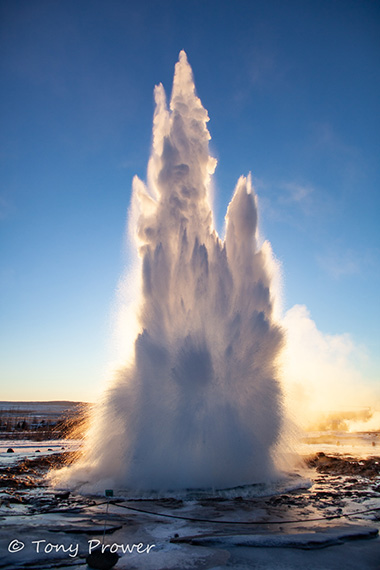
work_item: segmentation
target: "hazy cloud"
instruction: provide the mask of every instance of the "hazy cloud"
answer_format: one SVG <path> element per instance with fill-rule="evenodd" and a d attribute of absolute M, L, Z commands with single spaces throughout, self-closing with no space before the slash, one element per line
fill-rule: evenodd
<path fill-rule="evenodd" d="M 344 193 L 348 188 L 357 192 L 357 184 L 362 184 L 366 177 L 369 166 L 369 159 L 363 152 L 361 148 L 346 141 L 344 137 L 334 126 L 327 122 L 314 124 L 312 138 L 309 149 L 309 156 L 310 160 L 315 160 L 316 155 L 323 159 L 325 164 L 330 163 L 341 179 L 340 187 Z"/>
<path fill-rule="evenodd" d="M 263 40 L 258 44 L 248 50 L 245 55 L 244 62 L 244 75 L 243 73 L 244 82 L 237 86 L 235 93 L 235 101 L 244 103 L 247 100 L 251 98 L 253 91 L 257 90 L 278 89 L 285 84 L 289 68 L 288 64 L 282 60 L 275 47 L 265 40 Z"/>
<path fill-rule="evenodd" d="M 294 181 L 266 181 L 255 177 L 254 182 L 255 189 L 258 193 L 260 205 L 267 219 L 277 220 L 290 225 L 299 227 L 305 218 L 315 211 L 316 205 L 315 194 L 316 196 L 316 190 L 311 184 Z"/>
<path fill-rule="evenodd" d="M 378 266 L 379 252 L 375 249 L 357 250 L 350 248 L 344 249 L 341 245 L 331 246 L 325 253 L 323 253 L 317 256 L 317 260 L 320 267 L 327 273 L 335 279 L 339 279 L 351 275 L 367 274 Z"/>
<path fill-rule="evenodd" d="M 279 201 L 286 202 L 297 202 L 295 203 L 305 202 L 308 197 L 309 197 L 313 191 L 312 185 L 303 184 L 299 184 L 294 182 L 289 182 L 291 183 L 286 183 L 278 187 L 283 193 L 279 197 Z"/>
<path fill-rule="evenodd" d="M 318 255 L 317 260 L 320 266 L 324 270 L 335 279 L 350 275 L 357 274 L 360 272 L 360 266 L 361 258 L 351 250 L 349 249 L 344 252 L 331 251 L 324 255 Z"/>
<path fill-rule="evenodd" d="M 319 147 L 337 153 L 349 155 L 353 157 L 358 155 L 358 149 L 354 146 L 347 144 L 343 139 L 336 131 L 331 124 L 326 122 L 324 123 L 320 123 L 315 125 L 315 144 Z"/>

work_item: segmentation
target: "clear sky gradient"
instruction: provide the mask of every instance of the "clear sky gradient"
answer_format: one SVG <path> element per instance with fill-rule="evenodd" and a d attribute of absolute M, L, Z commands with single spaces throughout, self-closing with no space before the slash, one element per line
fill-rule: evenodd
<path fill-rule="evenodd" d="M 259 197 L 261 229 L 281 263 L 284 281 L 284 311 L 296 304 L 306 305 L 319 330 L 328 335 L 349 334 L 355 346 L 366 355 L 360 370 L 369 383 L 378 383 L 380 332 L 379 189 L 380 123 L 380 4 L 374 0 L 291 0 L 287 2 L 271 0 L 170 0 L 108 1 L 90 0 L 0 1 L 1 127 L 1 171 L 0 204 L 1 240 L 0 277 L 2 399 L 55 399 L 94 400 L 104 380 L 110 355 L 115 288 L 128 262 L 125 240 L 125 227 L 134 173 L 144 179 L 150 149 L 154 86 L 161 81 L 169 95 L 177 53 L 184 48 L 194 71 L 197 91 L 210 116 L 211 152 L 219 160 L 215 176 L 215 212 L 218 231 L 223 232 L 224 215 L 238 177 L 250 171 Z"/>

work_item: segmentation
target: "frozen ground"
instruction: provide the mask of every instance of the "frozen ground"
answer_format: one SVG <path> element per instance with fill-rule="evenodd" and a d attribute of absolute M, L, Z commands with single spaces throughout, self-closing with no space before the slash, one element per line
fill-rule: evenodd
<path fill-rule="evenodd" d="M 364 460 L 365 454 L 357 453 L 358 460 L 348 459 L 348 450 L 340 443 L 338 447 L 344 460 L 337 455 L 338 449 L 330 449 L 332 457 L 321 455 L 312 460 L 313 468 L 308 468 L 268 489 L 251 487 L 215 496 L 195 494 L 179 497 L 137 500 L 114 497 L 109 505 L 104 543 L 122 555 L 115 568 L 135 570 L 168 570 L 225 569 L 290 570 L 302 568 L 313 570 L 380 570 L 380 564 L 380 495 L 379 458 Z M 90 548 L 102 543 L 106 509 L 105 498 L 65 494 L 48 487 L 42 477 L 48 465 L 58 463 L 60 455 L 51 451 L 44 457 L 42 453 L 19 463 L 1 467 L 2 481 L 0 515 L 1 521 L 0 568 L 47 570 L 51 568 L 87 569 L 86 558 Z M 38 448 L 52 447 L 53 442 L 38 442 Z M 305 450 L 314 451 L 314 442 Z"/>
<path fill-rule="evenodd" d="M 0 441 L 0 467 L 4 467 L 8 465 L 17 463 L 25 459 L 31 459 L 36 458 L 40 454 L 41 456 L 50 455 L 64 451 L 77 451 L 80 446 L 80 441 L 71 439 L 59 440 L 36 441 L 32 440 L 19 440 L 5 439 Z M 8 449 L 12 449 L 14 452 L 8 453 Z"/>
<path fill-rule="evenodd" d="M 380 455 L 380 432 L 311 432 L 304 436 L 298 447 L 298 451 L 302 456 L 314 453 L 321 452 L 328 454 L 350 455 L 356 457 L 360 457 L 364 458 L 374 455 Z"/>

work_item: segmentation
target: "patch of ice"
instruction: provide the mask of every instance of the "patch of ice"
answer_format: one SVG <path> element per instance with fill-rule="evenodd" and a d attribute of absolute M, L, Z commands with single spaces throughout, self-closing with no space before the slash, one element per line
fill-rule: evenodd
<path fill-rule="evenodd" d="M 336 544 L 340 544 L 349 540 L 368 538 L 375 538 L 378 534 L 378 529 L 374 527 L 360 526 L 344 526 L 321 529 L 321 528 L 314 532 L 301 532 L 285 534 L 283 533 L 266 533 L 230 535 L 213 535 L 196 537 L 180 538 L 181 543 L 188 542 L 193 545 L 216 546 L 230 547 L 235 546 L 266 547 L 286 547 L 306 549 L 322 548 Z"/>
<path fill-rule="evenodd" d="M 35 440 L 21 440 L 10 439 L 6 440 L 0 440 L 0 466 L 4 467 L 10 465 L 14 464 L 22 460 L 35 458 L 44 455 L 49 455 L 68 451 L 72 452 L 77 451 L 80 447 L 83 441 L 75 439 L 55 440 L 33 441 Z M 13 449 L 15 453 L 6 453 L 9 448 Z"/>

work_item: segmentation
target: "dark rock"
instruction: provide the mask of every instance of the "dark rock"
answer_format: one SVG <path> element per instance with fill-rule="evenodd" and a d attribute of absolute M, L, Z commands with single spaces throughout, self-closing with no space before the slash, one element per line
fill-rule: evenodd
<path fill-rule="evenodd" d="M 315 468 L 320 473 L 332 474 L 351 475 L 369 478 L 374 478 L 380 476 L 380 459 L 377 457 L 372 457 L 368 459 L 360 460 L 349 457 L 345 458 L 341 457 L 328 456 L 321 452 L 313 456 L 306 459 L 307 466 Z"/>
<path fill-rule="evenodd" d="M 65 491 L 67 492 L 58 493 L 54 495 L 56 499 L 60 500 L 64 500 L 68 499 L 70 495 L 70 491 Z"/>
<path fill-rule="evenodd" d="M 12 448 L 8 448 L 7 451 L 7 453 L 14 453 L 14 450 Z"/>
<path fill-rule="evenodd" d="M 104 552 L 102 552 L 102 547 L 99 547 L 96 549 L 87 556 L 86 561 L 89 567 L 96 570 L 108 570 L 115 566 L 119 559 L 118 553 L 112 553 L 107 550 Z"/>
<path fill-rule="evenodd" d="M 9 503 L 19 504 L 24 502 L 22 498 L 23 497 L 21 497 L 17 495 L 12 495 L 14 496 L 10 496 L 8 500 Z"/>

